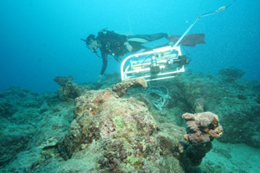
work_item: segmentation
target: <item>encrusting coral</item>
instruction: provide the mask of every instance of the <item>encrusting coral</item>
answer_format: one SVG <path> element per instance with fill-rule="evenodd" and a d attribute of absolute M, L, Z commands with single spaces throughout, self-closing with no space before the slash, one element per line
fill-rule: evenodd
<path fill-rule="evenodd" d="M 72 123 L 68 133 L 59 145 L 60 152 L 65 159 L 72 158 L 73 154 L 85 149 L 95 141 L 104 147 L 100 148 L 100 152 L 104 154 L 98 159 L 99 169 L 118 171 L 123 171 L 127 168 L 128 172 L 135 170 L 142 170 L 142 166 L 150 167 L 155 164 L 159 157 L 159 151 L 158 146 L 153 144 L 155 140 L 151 135 L 156 131 L 157 123 L 149 112 L 145 104 L 136 100 L 135 98 L 121 99 L 110 89 L 103 90 L 97 91 L 92 90 L 87 92 L 75 99 L 75 103 L 74 114 L 76 118 Z"/>
<path fill-rule="evenodd" d="M 217 138 L 221 137 L 223 133 L 223 129 L 219 122 L 218 116 L 210 112 L 205 112 L 201 113 L 194 114 L 186 113 L 181 116 L 187 121 L 188 130 L 187 134 L 185 138 L 190 144 L 195 145 L 210 142 L 215 138 Z"/>
<path fill-rule="evenodd" d="M 127 91 L 130 87 L 141 87 L 145 88 L 147 87 L 147 83 L 145 79 L 143 78 L 133 78 L 135 79 L 126 80 L 122 82 L 115 85 L 113 85 L 112 90 L 117 93 L 119 97 L 124 97 L 122 96 L 126 95 Z"/>
<path fill-rule="evenodd" d="M 54 81 L 60 85 L 60 86 L 64 86 L 68 83 L 72 82 L 73 78 L 73 76 L 71 75 L 67 77 L 63 76 L 57 76 L 52 80 Z"/>
<path fill-rule="evenodd" d="M 184 138 L 185 138 L 187 142 L 192 145 L 182 144 L 185 149 L 184 151 L 181 151 L 182 159 L 187 161 L 187 158 L 192 165 L 196 166 L 200 164 L 205 154 L 211 150 L 212 146 L 211 142 L 212 142 L 214 138 L 218 138 L 222 136 L 223 132 L 223 129 L 219 122 L 218 116 L 210 112 L 201 112 L 203 113 L 198 113 L 194 114 L 186 113 L 182 115 L 182 119 L 183 117 L 187 122 L 187 133 Z"/>
<path fill-rule="evenodd" d="M 113 90 L 109 89 L 100 90 L 96 91 L 92 90 L 86 92 L 75 99 L 74 114 L 76 118 L 72 123 L 69 131 L 59 144 L 58 148 L 61 155 L 66 160 L 71 159 L 74 155 L 84 150 L 88 150 L 93 144 L 97 145 L 100 154 L 95 168 L 104 171 L 124 172 L 143 171 L 157 171 L 171 169 L 171 165 L 165 162 L 166 157 L 174 161 L 176 172 L 183 169 L 180 167 L 176 167 L 181 162 L 188 165 L 199 165 L 205 155 L 211 148 L 211 142 L 214 137 L 220 137 L 222 132 L 216 115 L 207 112 L 194 115 L 186 113 L 182 116 L 188 121 L 188 135 L 185 137 L 185 130 L 174 125 L 159 125 L 149 111 L 146 105 L 132 97 L 125 99 L 119 98 L 124 95 L 128 88 L 132 86 L 147 86 L 140 84 L 143 80 L 132 80 L 114 85 Z M 182 139 L 188 139 L 186 144 Z M 167 165 L 167 168 L 163 168 L 163 165 Z"/>
<path fill-rule="evenodd" d="M 71 76 L 66 77 L 62 76 L 56 76 L 53 80 L 59 84 L 62 87 L 58 89 L 59 98 L 63 100 L 68 100 L 70 98 L 74 99 L 75 98 L 79 96 L 89 88 L 85 87 L 84 87 L 77 84 L 72 81 L 73 80 L 73 76 L 69 75 Z"/>
<path fill-rule="evenodd" d="M 65 80 L 58 81 L 64 88 L 67 101 L 60 101 L 56 92 L 52 93 L 48 92 L 40 94 L 29 90 L 13 87 L 0 93 L 0 116 L 1 120 L 0 147 L 2 152 L 0 163 L 0 172 L 89 172 L 93 173 L 102 172 L 248 172 L 250 165 L 238 165 L 230 156 L 230 145 L 224 143 L 243 143 L 251 147 L 260 148 L 259 130 L 260 113 L 260 81 L 247 81 L 241 77 L 243 72 L 225 69 L 216 76 L 200 73 L 193 73 L 189 70 L 172 80 L 152 82 L 156 85 L 164 85 L 168 88 L 171 98 L 169 104 L 161 111 L 156 111 L 153 107 L 151 100 L 141 89 L 131 89 L 124 98 L 120 98 L 127 92 L 128 85 L 118 84 L 114 91 L 110 88 L 120 80 L 120 75 L 109 76 L 102 84 L 92 83 L 86 83 L 97 91 L 87 89 L 80 94 L 67 96 L 68 91 L 73 91 L 72 80 Z M 202 159 L 212 148 L 212 139 L 222 136 L 218 140 L 223 144 L 215 143 L 213 151 L 217 158 L 213 161 L 208 159 L 201 163 Z M 216 159 L 224 156 L 218 154 L 219 147 L 223 147 L 223 152 L 230 157 L 223 160 L 230 162 L 232 166 L 228 167 L 223 166 L 223 161 Z M 188 112 L 196 112 L 192 114 L 186 113 L 184 117 L 186 119 L 188 128 L 181 127 L 183 120 L 180 115 Z M 225 135 L 222 135 L 223 131 L 216 116 L 211 113 L 206 113 L 207 109 L 217 114 L 225 130 Z"/>

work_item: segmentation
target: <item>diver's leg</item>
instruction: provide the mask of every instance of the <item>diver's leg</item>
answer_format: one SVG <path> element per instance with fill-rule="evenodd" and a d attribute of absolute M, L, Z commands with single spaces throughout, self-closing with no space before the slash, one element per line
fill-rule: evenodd
<path fill-rule="evenodd" d="M 142 45 L 141 44 L 143 43 L 133 41 L 129 41 L 129 43 L 132 47 L 133 48 L 132 51 L 134 53 L 139 53 L 151 50 L 153 49 L 146 47 Z"/>
<path fill-rule="evenodd" d="M 166 39 L 168 38 L 168 34 L 164 33 L 155 33 L 157 34 L 147 35 L 132 35 L 128 36 L 128 41 L 138 42 L 141 43 L 145 43 L 157 40 L 162 38 L 166 38 Z"/>

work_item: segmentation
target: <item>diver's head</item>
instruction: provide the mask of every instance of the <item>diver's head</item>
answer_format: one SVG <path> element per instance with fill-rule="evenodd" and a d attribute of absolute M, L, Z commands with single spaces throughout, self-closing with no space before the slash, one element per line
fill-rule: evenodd
<path fill-rule="evenodd" d="M 97 39 L 96 40 L 95 35 L 91 34 L 86 38 L 85 42 L 86 40 L 86 44 L 89 49 L 93 52 L 96 53 L 96 50 L 99 46 Z"/>

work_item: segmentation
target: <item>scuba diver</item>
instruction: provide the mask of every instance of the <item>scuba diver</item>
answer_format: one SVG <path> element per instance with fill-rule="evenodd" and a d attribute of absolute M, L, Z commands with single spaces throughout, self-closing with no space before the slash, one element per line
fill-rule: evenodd
<path fill-rule="evenodd" d="M 123 35 L 113 32 L 115 31 L 109 31 L 104 29 L 99 32 L 97 37 L 91 33 L 86 39 L 80 39 L 86 43 L 87 47 L 100 58 L 102 58 L 103 63 L 101 71 L 98 77 L 98 83 L 100 83 L 103 75 L 107 67 L 108 55 L 112 55 L 119 63 L 119 57 L 127 53 L 139 53 L 153 50 L 154 48 L 145 47 L 142 44 L 165 38 L 169 40 L 169 43 L 162 45 L 156 47 L 156 48 L 161 47 L 168 46 L 173 44 L 181 37 L 177 35 L 169 35 L 165 33 L 158 33 L 150 35 Z M 192 34 L 185 37 L 181 43 L 182 45 L 191 46 L 195 46 L 196 44 L 200 44 L 205 43 L 204 38 L 205 34 Z M 101 57 L 97 53 L 98 47 L 101 52 Z"/>

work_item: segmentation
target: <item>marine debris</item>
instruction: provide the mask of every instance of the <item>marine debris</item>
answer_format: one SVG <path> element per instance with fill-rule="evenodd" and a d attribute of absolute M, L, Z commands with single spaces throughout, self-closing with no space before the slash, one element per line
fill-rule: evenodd
<path fill-rule="evenodd" d="M 154 105 L 157 109 L 162 110 L 163 107 L 167 106 L 168 102 L 169 104 L 169 99 L 171 98 L 169 94 L 168 88 L 165 86 L 149 86 L 146 91 L 151 97 L 152 99 L 152 101 Z"/>

